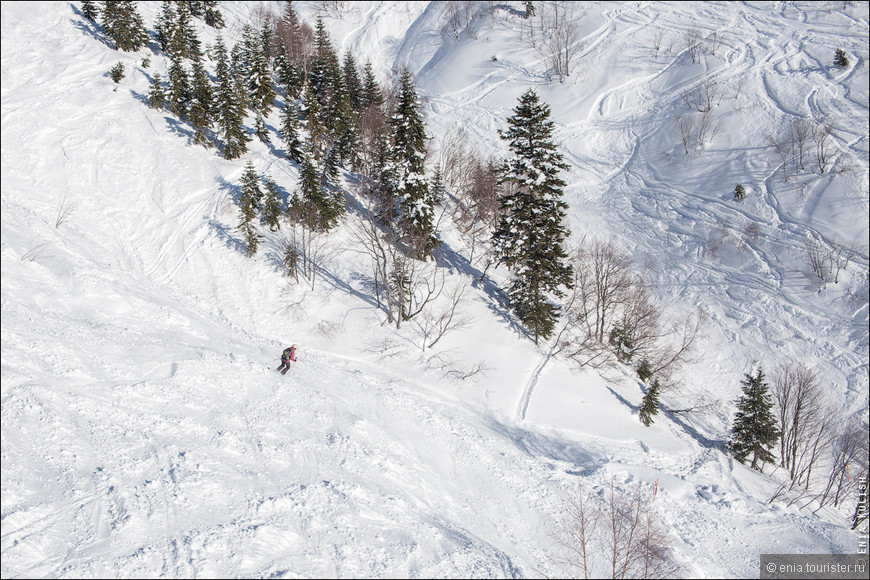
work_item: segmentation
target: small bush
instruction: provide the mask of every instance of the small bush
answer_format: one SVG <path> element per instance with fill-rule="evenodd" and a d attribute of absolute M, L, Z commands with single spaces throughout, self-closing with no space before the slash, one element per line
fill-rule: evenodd
<path fill-rule="evenodd" d="M 111 68 L 109 72 L 109 75 L 113 81 L 117 84 L 124 78 L 125 74 L 125 70 L 124 66 L 122 62 L 119 62 Z"/>
<path fill-rule="evenodd" d="M 735 189 L 734 194 L 734 199 L 739 200 L 741 200 L 745 198 L 746 193 L 744 187 L 740 184 L 738 184 Z"/>
<path fill-rule="evenodd" d="M 835 54 L 834 63 L 837 67 L 842 68 L 849 66 L 849 61 L 845 53 L 842 49 L 837 49 Z"/>

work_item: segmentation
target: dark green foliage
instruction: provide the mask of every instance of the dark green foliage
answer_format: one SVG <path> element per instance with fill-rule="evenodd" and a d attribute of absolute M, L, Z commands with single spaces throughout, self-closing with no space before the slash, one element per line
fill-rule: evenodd
<path fill-rule="evenodd" d="M 652 417 L 658 414 L 660 387 L 659 381 L 657 379 L 650 387 L 644 396 L 639 411 L 639 419 L 647 428 L 654 422 Z"/>
<path fill-rule="evenodd" d="M 217 2 L 214 0 L 202 2 L 205 6 L 204 15 L 204 21 L 207 25 L 219 30 L 224 27 L 225 23 L 223 19 L 222 14 L 217 7 Z"/>
<path fill-rule="evenodd" d="M 187 73 L 183 66 L 179 56 L 173 56 L 168 73 L 169 79 L 168 107 L 176 116 L 180 117 L 186 114 L 191 95 L 191 90 Z"/>
<path fill-rule="evenodd" d="M 253 162 L 249 160 L 246 164 L 245 170 L 240 178 L 241 194 L 242 199 L 247 199 L 255 211 L 260 211 L 263 197 L 263 193 L 259 186 L 260 181 L 254 169 Z"/>
<path fill-rule="evenodd" d="M 87 19 L 93 22 L 96 22 L 99 15 L 99 11 L 96 5 L 96 3 L 90 0 L 83 0 L 82 5 L 82 15 Z"/>
<path fill-rule="evenodd" d="M 157 18 L 154 27 L 161 50 L 168 53 L 168 47 L 173 35 L 177 22 L 175 12 L 173 6 L 174 2 L 163 0 L 161 7 L 161 12 Z"/>
<path fill-rule="evenodd" d="M 638 366 L 636 370 L 638 376 L 642 382 L 646 382 L 650 378 L 652 377 L 652 371 L 651 366 L 647 358 L 643 358 Z"/>
<path fill-rule="evenodd" d="M 116 84 L 120 82 L 125 76 L 125 68 L 122 62 L 117 62 L 109 71 L 109 76 Z"/>
<path fill-rule="evenodd" d="M 745 198 L 746 193 L 744 187 L 740 184 L 738 184 L 735 189 L 734 194 L 734 199 L 739 200 L 741 200 Z"/>
<path fill-rule="evenodd" d="M 356 63 L 351 53 L 347 51 L 344 56 L 342 70 L 344 84 L 350 106 L 352 111 L 357 114 L 362 110 L 362 97 L 363 89 Z"/>
<path fill-rule="evenodd" d="M 845 53 L 842 49 L 837 49 L 835 53 L 834 63 L 837 67 L 844 68 L 849 66 L 849 61 Z"/>
<path fill-rule="evenodd" d="M 772 412 L 773 405 L 768 394 L 768 387 L 762 370 L 758 369 L 756 375 L 746 374 L 742 381 L 743 393 L 737 402 L 737 411 L 728 444 L 728 449 L 740 462 L 744 462 L 751 453 L 752 457 L 750 468 L 759 469 L 758 462 L 770 462 L 775 459 L 769 451 L 776 443 L 780 433 L 776 419 Z"/>
<path fill-rule="evenodd" d="M 291 201 L 291 206 L 288 212 L 293 223 L 299 223 L 313 231 L 323 232 L 328 231 L 336 226 L 345 209 L 342 193 L 339 189 L 332 186 L 325 178 L 327 171 L 319 165 L 312 155 L 304 152 L 300 165 L 300 174 L 299 189 Z"/>
<path fill-rule="evenodd" d="M 432 251 L 439 243 L 435 234 L 434 213 L 435 201 L 429 189 L 428 181 L 425 176 L 426 135 L 415 86 L 410 72 L 406 70 L 402 73 L 400 90 L 393 114 L 389 122 L 392 138 L 390 157 L 394 166 L 396 185 L 395 189 L 398 212 L 399 237 L 416 259 L 424 259 L 430 256 Z"/>
<path fill-rule="evenodd" d="M 291 102 L 283 110 L 281 116 L 281 125 L 280 134 L 285 144 L 287 157 L 298 164 L 302 161 L 302 142 L 299 135 L 299 111 L 297 105 Z"/>
<path fill-rule="evenodd" d="M 167 103 L 167 100 L 164 87 L 159 73 L 155 72 L 151 80 L 149 93 L 147 103 L 149 107 L 160 110 L 165 107 Z"/>
<path fill-rule="evenodd" d="M 257 232 L 255 222 L 257 213 L 262 195 L 258 185 L 259 180 L 254 170 L 253 163 L 249 161 L 241 178 L 240 221 L 237 230 L 241 232 L 246 246 L 246 256 L 251 257 L 255 255 L 262 236 Z"/>
<path fill-rule="evenodd" d="M 215 97 L 215 112 L 214 117 L 216 121 L 219 135 L 223 140 L 223 156 L 227 159 L 235 159 L 247 152 L 247 144 L 250 139 L 247 135 L 243 125 L 244 109 L 240 101 L 240 95 L 230 69 L 226 48 L 219 35 L 214 48 L 214 57 L 216 61 L 216 67 L 217 87 Z"/>
<path fill-rule="evenodd" d="M 148 38 L 143 21 L 137 10 L 135 2 L 129 1 L 116 1 L 106 0 L 102 15 L 104 28 L 107 34 L 114 42 L 117 49 L 129 52 L 136 51 L 147 45 Z"/>
<path fill-rule="evenodd" d="M 540 103 L 535 92 L 530 89 L 521 96 L 513 117 L 508 118 L 509 130 L 498 133 L 502 139 L 508 141 L 513 157 L 505 161 L 501 171 L 501 182 L 510 186 L 500 198 L 502 215 L 492 239 L 500 262 L 513 271 L 513 282 L 509 290 L 511 305 L 519 318 L 533 334 L 536 343 L 551 336 L 559 311 L 558 306 L 551 302 L 550 296 L 563 296 L 562 287 L 571 288 L 573 271 L 562 245 L 568 233 L 563 223 L 567 206 L 561 198 L 565 182 L 557 176 L 559 171 L 569 169 L 552 138 L 553 126 L 548 105 Z"/>
<path fill-rule="evenodd" d="M 280 229 L 280 225 L 279 220 L 282 213 L 281 201 L 277 184 L 270 177 L 263 177 L 262 181 L 266 189 L 266 191 L 261 218 L 261 224 L 269 227 L 270 231 L 276 231 Z"/>
<path fill-rule="evenodd" d="M 364 68 L 363 75 L 363 83 L 361 95 L 361 108 L 366 108 L 370 106 L 381 106 L 384 101 L 383 93 L 376 79 L 370 62 L 367 62 Z"/>

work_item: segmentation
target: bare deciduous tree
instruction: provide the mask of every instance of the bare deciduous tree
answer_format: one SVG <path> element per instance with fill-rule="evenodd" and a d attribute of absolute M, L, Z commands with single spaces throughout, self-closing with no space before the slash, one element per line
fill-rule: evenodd
<path fill-rule="evenodd" d="M 707 143 L 711 143 L 721 131 L 722 127 L 722 123 L 720 119 L 715 119 L 711 110 L 707 110 L 701 114 L 697 127 L 698 141 L 702 146 Z"/>
<path fill-rule="evenodd" d="M 671 538 L 656 511 L 650 493 L 639 485 L 627 494 L 619 494 L 612 480 L 609 486 L 600 497 L 579 487 L 577 493 L 569 499 L 568 511 L 553 539 L 565 549 L 561 561 L 573 569 L 579 569 L 585 578 L 609 577 L 616 578 L 673 578 L 678 572 L 680 567 L 673 562 L 671 554 Z M 603 553 L 607 556 L 601 570 L 596 569 L 596 556 Z"/>
<path fill-rule="evenodd" d="M 690 142 L 695 130 L 695 120 L 693 116 L 689 114 L 690 115 L 679 115 L 674 119 L 675 125 L 675 131 L 681 140 L 684 147 L 684 153 L 688 155 L 688 145 Z"/>
<path fill-rule="evenodd" d="M 573 60 L 582 48 L 579 38 L 579 17 L 574 14 L 575 3 L 569 2 L 547 2 L 541 16 L 546 12 L 546 24 L 543 30 L 543 42 L 552 70 L 561 83 L 570 74 Z"/>
<path fill-rule="evenodd" d="M 813 132 L 813 125 L 809 120 L 802 118 L 796 118 L 792 120 L 790 135 L 791 135 L 791 147 L 796 173 L 804 170 L 804 153 Z"/>
<path fill-rule="evenodd" d="M 778 158 L 782 165 L 784 181 L 788 181 L 787 165 L 793 154 L 789 137 L 784 138 L 769 134 L 766 138 L 767 142 L 773 149 L 775 156 Z"/>
<path fill-rule="evenodd" d="M 781 434 L 780 439 L 780 465 L 788 470 L 792 485 L 802 485 L 810 487 L 812 472 L 823 452 L 832 441 L 834 434 L 834 420 L 836 416 L 824 398 L 815 372 L 797 364 L 787 364 L 779 367 L 774 374 L 772 384 L 772 394 L 778 408 Z"/>
<path fill-rule="evenodd" d="M 691 58 L 693 63 L 698 62 L 703 46 L 703 37 L 700 31 L 694 26 L 693 26 L 685 32 L 684 38 L 686 43 L 686 49 Z"/>
<path fill-rule="evenodd" d="M 820 173 L 824 172 L 829 162 L 829 155 L 830 139 L 833 128 L 832 124 L 826 120 L 815 124 L 812 127 L 812 134 L 815 146 L 817 166 L 819 167 Z"/>

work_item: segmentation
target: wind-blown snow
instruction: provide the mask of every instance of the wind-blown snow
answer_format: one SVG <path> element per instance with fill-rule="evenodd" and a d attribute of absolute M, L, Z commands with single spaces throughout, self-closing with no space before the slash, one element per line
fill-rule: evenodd
<path fill-rule="evenodd" d="M 7 577 L 515 577 L 568 575 L 553 535 L 576 486 L 659 489 L 654 502 L 672 536 L 675 559 L 690 578 L 757 576 L 759 553 L 855 552 L 858 538 L 845 524 L 850 506 L 816 513 L 767 501 L 777 483 L 732 461 L 723 451 L 742 376 L 756 359 L 767 369 L 791 360 L 816 370 L 845 418 L 868 415 L 868 7 L 866 3 L 580 3 L 582 48 L 565 83 L 545 78 L 543 55 L 520 40 L 520 3 L 473 2 L 468 25 L 454 39 L 445 14 L 447 2 L 351 2 L 345 15 L 325 18 L 336 47 L 372 64 L 383 82 L 401 65 L 414 72 L 433 146 L 451 131 L 462 127 L 483 156 L 506 153 L 498 134 L 521 94 L 531 86 L 552 109 L 558 143 L 571 164 L 565 196 L 573 238 L 611 238 L 657 271 L 657 297 L 675 312 L 702 311 L 707 319 L 699 359 L 682 373 L 687 391 L 721 403 L 716 412 L 691 421 L 664 412 L 646 429 L 635 413 L 644 391 L 628 372 L 605 377 L 575 369 L 518 333 L 491 282 L 474 283 L 461 307 L 473 324 L 423 352 L 413 323 L 397 331 L 384 323 L 365 281 L 368 265 L 344 229 L 331 237 L 333 252 L 313 290 L 289 283 L 280 270 L 281 234 L 270 236 L 255 259 L 244 258 L 234 197 L 246 160 L 292 193 L 298 171 L 281 156 L 277 111 L 270 119 L 273 147 L 252 141 L 250 154 L 232 162 L 191 143 L 190 126 L 145 105 L 150 75 L 167 67 L 155 44 L 137 54 L 115 51 L 75 3 L 2 2 L 2 576 Z M 780 164 L 765 139 L 793 116 L 833 121 L 831 165 L 823 176 L 808 171 L 783 183 Z M 672 117 L 687 112 L 678 94 L 712 78 L 724 93 L 714 111 L 724 128 L 712 142 L 684 154 Z M 856 245 L 857 253 L 842 279 L 819 293 L 806 262 L 806 238 Z M 438 262 L 451 268 L 450 282 L 471 281 L 484 267 L 449 227 Z M 684 49 L 683 32 L 691 26 L 721 35 L 722 46 L 693 64 Z M 222 3 L 228 46 L 260 3 Z M 273 372 L 283 347 L 299 343 L 298 362 L 285 378 Z M 318 2 L 293 2 L 305 22 L 314 23 Z M 146 24 L 153 25 L 160 3 L 138 3 Z M 116 86 L 105 73 L 120 60 L 127 77 Z M 832 67 L 835 49 L 847 51 L 849 68 Z M 665 30 L 662 48 L 651 47 L 655 27 Z M 737 182 L 748 189 L 745 201 L 732 200 Z M 199 25 L 202 40 L 212 43 L 216 33 Z"/>

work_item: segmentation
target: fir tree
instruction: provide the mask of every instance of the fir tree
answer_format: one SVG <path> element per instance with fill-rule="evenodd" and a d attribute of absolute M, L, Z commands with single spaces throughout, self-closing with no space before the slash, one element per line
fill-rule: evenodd
<path fill-rule="evenodd" d="M 122 62 L 118 62 L 110 69 L 109 74 L 110 78 L 117 84 L 124 78 L 125 74 L 125 68 Z"/>
<path fill-rule="evenodd" d="M 849 66 L 849 61 L 845 53 L 842 49 L 837 49 L 835 53 L 834 64 L 840 68 L 844 68 Z"/>
<path fill-rule="evenodd" d="M 281 126 L 280 133 L 285 145 L 287 158 L 299 164 L 302 159 L 302 142 L 299 135 L 299 110 L 295 103 L 290 102 L 285 106 L 281 116 Z"/>
<path fill-rule="evenodd" d="M 217 0 L 207 0 L 202 3 L 205 5 L 204 16 L 204 21 L 207 25 L 219 30 L 224 27 L 225 23 L 223 19 L 222 14 L 217 7 Z"/>
<path fill-rule="evenodd" d="M 266 189 L 265 198 L 263 204 L 263 209 L 261 217 L 261 224 L 269 227 L 270 231 L 276 231 L 280 229 L 279 219 L 282 213 L 281 201 L 277 184 L 270 177 L 263 177 L 262 181 Z"/>
<path fill-rule="evenodd" d="M 438 243 L 435 233 L 434 214 L 435 201 L 429 189 L 428 182 L 425 177 L 426 135 L 416 91 L 410 71 L 405 70 L 402 74 L 401 85 L 394 112 L 389 121 L 392 138 L 391 158 L 395 166 L 397 202 L 400 236 L 416 258 L 423 259 L 429 256 Z"/>
<path fill-rule="evenodd" d="M 762 370 L 758 369 L 755 377 L 747 373 L 741 382 L 743 393 L 737 402 L 737 411 L 727 447 L 742 464 L 751 453 L 752 457 L 750 468 L 758 469 L 758 461 L 769 462 L 775 460 L 769 450 L 777 443 L 779 435 L 776 418 L 772 412 L 773 405 L 768 394 L 768 387 Z"/>
<path fill-rule="evenodd" d="M 361 108 L 364 109 L 370 106 L 381 106 L 384 101 L 383 93 L 376 79 L 370 61 L 364 66 L 363 77 L 363 83 L 361 93 Z"/>
<path fill-rule="evenodd" d="M 257 175 L 252 161 L 248 160 L 245 169 L 240 179 L 242 198 L 249 200 L 251 206 L 256 211 L 260 211 L 263 198 L 263 193 L 259 186 L 260 180 Z"/>
<path fill-rule="evenodd" d="M 167 100 L 164 87 L 159 73 L 155 72 L 151 79 L 149 93 L 147 103 L 149 107 L 160 110 L 167 105 Z"/>
<path fill-rule="evenodd" d="M 647 428 L 654 422 L 652 417 L 658 413 L 660 386 L 659 381 L 656 379 L 650 387 L 644 396 L 639 411 L 639 419 Z"/>
<path fill-rule="evenodd" d="M 507 132 L 499 131 L 500 137 L 508 142 L 514 157 L 505 161 L 501 171 L 501 182 L 514 185 L 499 199 L 503 213 L 492 239 L 500 262 L 511 269 L 514 277 L 509 293 L 511 303 L 520 320 L 531 330 L 537 345 L 539 338 L 548 338 L 552 333 L 560 309 L 548 299 L 551 295 L 562 296 L 561 287 L 571 288 L 573 268 L 566 262 L 567 256 L 562 245 L 568 234 L 563 222 L 567 206 L 561 198 L 565 182 L 558 177 L 558 172 L 568 168 L 552 139 L 553 123 L 549 118 L 550 110 L 546 104 L 542 104 L 534 91 L 530 89 L 521 96 L 513 117 L 508 118 L 509 128 Z"/>
<path fill-rule="evenodd" d="M 96 5 L 96 3 L 90 0 L 83 0 L 82 5 L 82 16 L 89 20 L 96 23 L 99 16 L 99 11 Z"/>
<path fill-rule="evenodd" d="M 107 34 L 114 42 L 118 50 L 134 52 L 147 45 L 148 38 L 143 21 L 137 10 L 135 3 L 131 1 L 121 1 L 107 0 L 104 4 L 103 15 L 103 25 Z"/>
<path fill-rule="evenodd" d="M 741 200 L 745 198 L 746 193 L 744 187 L 740 184 L 738 184 L 735 189 L 734 194 L 734 199 L 739 200 Z"/>
<path fill-rule="evenodd" d="M 255 172 L 252 161 L 248 161 L 240 183 L 241 187 L 240 208 L 240 222 L 237 228 L 243 235 L 246 248 L 246 256 L 251 257 L 255 255 L 262 236 L 257 232 L 255 222 L 262 194 L 258 184 L 259 180 Z"/>
<path fill-rule="evenodd" d="M 218 134 L 223 140 L 223 156 L 227 159 L 235 159 L 247 152 L 247 143 L 250 139 L 246 134 L 243 124 L 244 111 L 242 106 L 239 102 L 239 97 L 236 85 L 230 69 L 225 46 L 219 34 L 214 49 L 214 55 L 216 62 L 217 91 L 215 97 L 215 118 L 218 128 Z"/>
<path fill-rule="evenodd" d="M 161 11 L 157 18 L 154 27 L 161 50 L 168 53 L 168 47 L 177 24 L 175 12 L 173 7 L 174 2 L 168 0 L 164 0 L 161 4 Z"/>
<path fill-rule="evenodd" d="M 363 88 L 355 60 L 350 52 L 346 50 L 343 60 L 342 71 L 344 84 L 351 110 L 358 115 L 362 108 L 362 98 Z"/>
<path fill-rule="evenodd" d="M 191 91 L 187 73 L 183 66 L 180 56 L 174 55 L 168 72 L 169 78 L 169 84 L 168 105 L 170 109 L 176 116 L 180 117 L 184 116 L 187 112 L 191 95 Z"/>
<path fill-rule="evenodd" d="M 276 95 L 272 78 L 272 74 L 266 49 L 269 44 L 271 35 L 268 20 L 260 34 L 259 42 L 252 42 L 249 49 L 251 51 L 248 56 L 249 67 L 248 80 L 249 101 L 254 112 L 264 118 L 269 116 Z"/>

